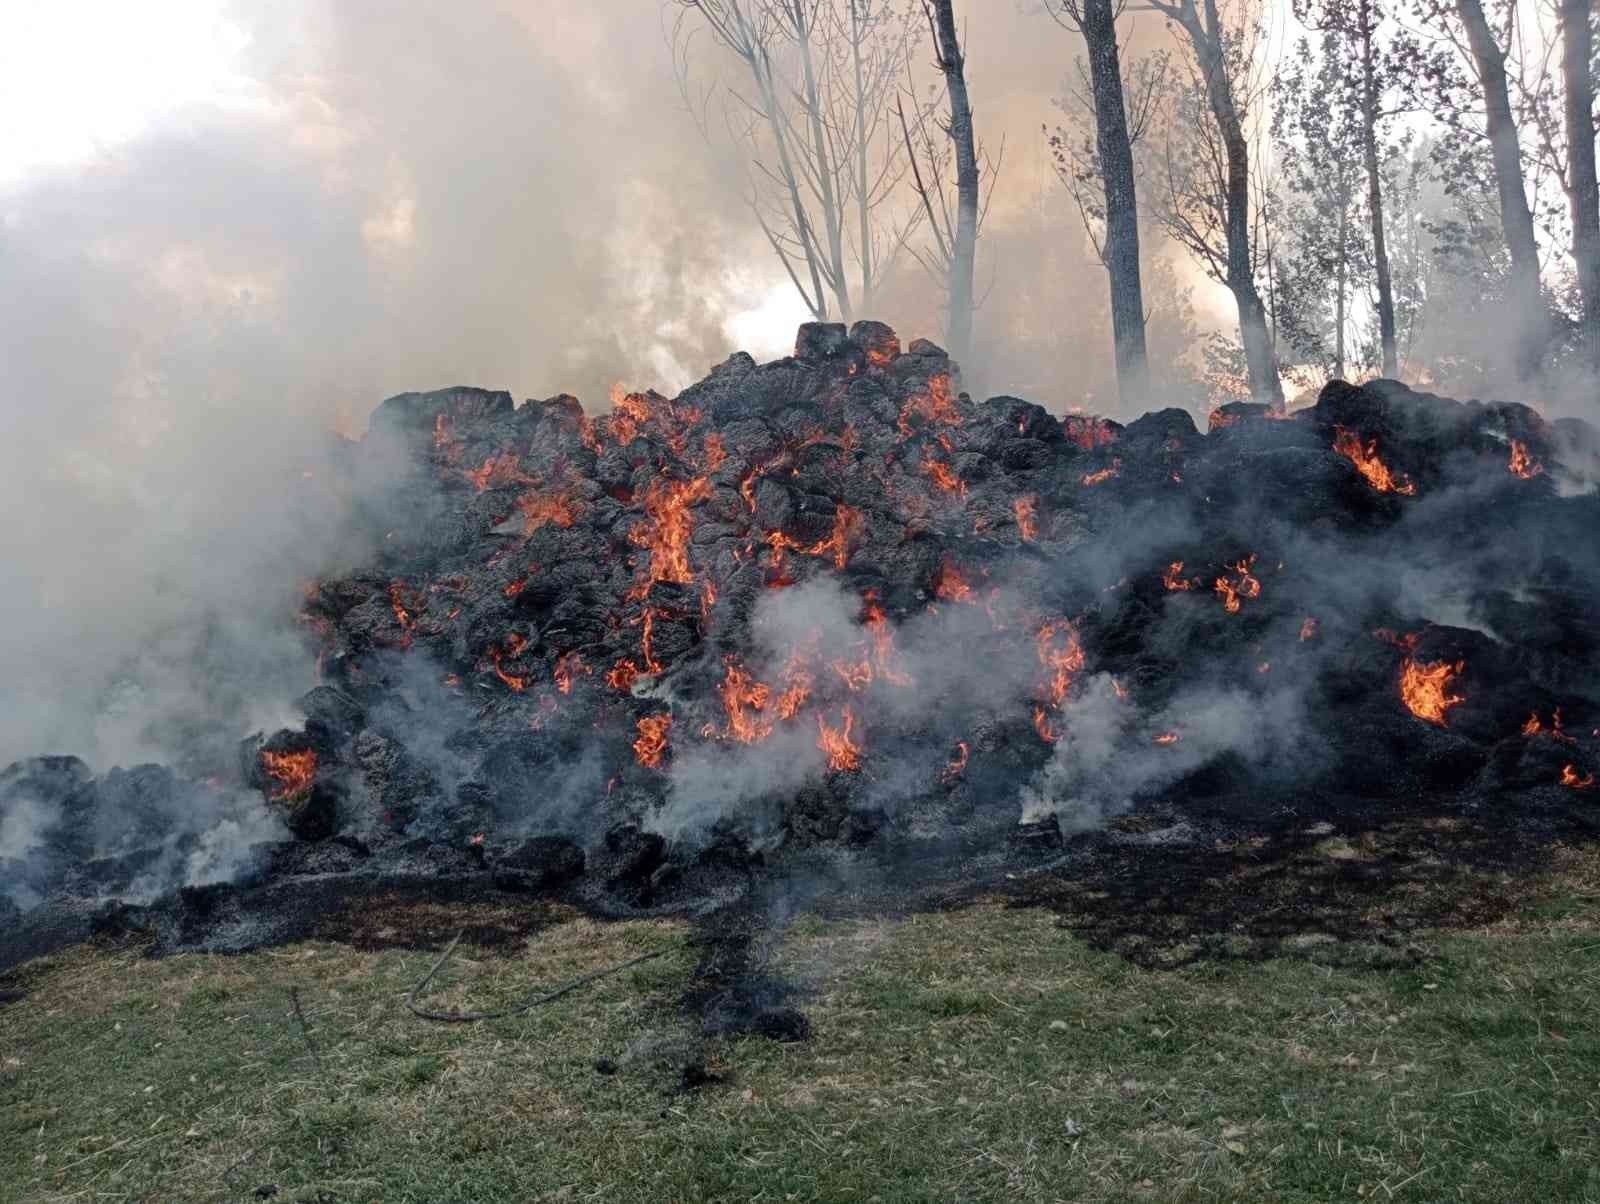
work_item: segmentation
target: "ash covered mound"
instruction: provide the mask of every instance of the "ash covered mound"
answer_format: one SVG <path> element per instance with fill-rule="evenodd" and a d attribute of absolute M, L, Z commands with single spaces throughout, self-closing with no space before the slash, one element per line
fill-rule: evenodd
<path fill-rule="evenodd" d="M 1184 409 L 1162 409 L 1125 426 L 1001 396 L 974 403 L 941 349 L 867 323 L 803 326 L 794 357 L 762 366 L 740 353 L 678 396 L 622 394 L 603 418 L 566 396 L 516 407 L 508 394 L 463 388 L 389 398 L 349 457 L 395 455 L 410 469 L 366 515 L 383 551 L 364 571 L 310 585 L 301 618 L 323 682 L 300 701 L 305 724 L 244 742 L 235 781 L 191 782 L 154 765 L 95 778 L 72 757 L 24 761 L 0 775 L 0 875 L 10 882 L 17 955 L 129 914 L 152 917 L 169 946 L 236 946 L 291 933 L 303 917 L 381 881 L 562 894 L 602 912 L 723 906 L 779 875 L 823 891 L 979 878 L 1007 865 L 1091 855 L 1098 840 L 1209 841 L 1218 830 L 1432 806 L 1553 832 L 1593 828 L 1600 761 L 1598 433 L 1514 403 L 1457 403 L 1386 382 L 1327 385 L 1315 407 L 1288 415 L 1241 403 L 1217 410 L 1203 433 Z M 1161 817 L 1132 835 L 1106 826 L 1130 810 Z M 248 851 L 220 859 L 218 829 Z"/>

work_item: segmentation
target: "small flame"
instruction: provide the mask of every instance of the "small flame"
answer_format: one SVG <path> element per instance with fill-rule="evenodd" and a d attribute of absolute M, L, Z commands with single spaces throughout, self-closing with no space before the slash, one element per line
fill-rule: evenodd
<path fill-rule="evenodd" d="M 553 677 L 559 692 L 565 696 L 571 693 L 575 675 L 592 673 L 591 669 L 576 652 L 568 652 L 560 657 L 553 672 Z"/>
<path fill-rule="evenodd" d="M 1100 484 L 1119 475 L 1121 462 L 1119 457 L 1114 457 L 1110 465 L 1106 468 L 1086 474 L 1082 477 L 1081 482 L 1082 486 L 1091 487 Z"/>
<path fill-rule="evenodd" d="M 315 750 L 309 748 L 304 750 L 283 752 L 262 751 L 259 755 L 262 769 L 277 784 L 269 791 L 269 797 L 275 800 L 294 800 L 308 793 L 314 781 L 318 760 Z"/>
<path fill-rule="evenodd" d="M 1394 475 L 1377 455 L 1377 441 L 1375 437 L 1363 444 L 1359 435 L 1341 426 L 1335 426 L 1336 436 L 1333 446 L 1334 450 L 1352 461 L 1363 476 L 1373 488 L 1380 492 L 1394 492 L 1404 495 L 1416 494 L 1416 485 L 1404 474 Z"/>
<path fill-rule="evenodd" d="M 402 630 L 402 636 L 399 646 L 403 649 L 411 648 L 416 622 L 412 614 L 412 608 L 419 603 L 415 600 L 406 600 L 405 593 L 407 587 L 404 582 L 396 580 L 390 584 L 387 591 L 393 613 Z"/>
<path fill-rule="evenodd" d="M 720 433 L 712 432 L 705 437 L 703 464 L 706 472 L 715 472 L 725 461 L 728 455 L 723 437 Z"/>
<path fill-rule="evenodd" d="M 948 784 L 960 776 L 969 762 L 969 747 L 966 741 L 959 741 L 956 746 L 955 754 L 942 772 L 941 777 L 942 781 Z"/>
<path fill-rule="evenodd" d="M 463 476 L 473 484 L 477 492 L 483 492 L 490 488 L 514 482 L 531 483 L 532 479 L 520 470 L 516 454 L 508 451 L 489 456 L 479 468 L 463 471 Z"/>
<path fill-rule="evenodd" d="M 668 746 L 668 733 L 673 718 L 670 713 L 665 712 L 657 715 L 639 718 L 637 725 L 638 735 L 633 744 L 638 764 L 647 768 L 657 768 Z"/>
<path fill-rule="evenodd" d="M 949 465 L 928 455 L 922 460 L 921 471 L 929 477 L 940 490 L 964 498 L 967 493 L 967 486 L 953 471 Z"/>
<path fill-rule="evenodd" d="M 1596 783 L 1596 776 L 1593 772 L 1580 776 L 1575 766 L 1569 763 L 1563 767 L 1560 781 L 1563 786 L 1575 789 L 1588 789 L 1594 787 Z"/>
<path fill-rule="evenodd" d="M 637 665 L 630 659 L 619 660 L 605 675 L 604 679 L 610 687 L 623 691 L 630 691 L 640 675 Z"/>
<path fill-rule="evenodd" d="M 958 567 L 947 558 L 943 563 L 935 583 L 935 596 L 940 600 L 973 604 L 975 600 L 974 591 Z"/>
<path fill-rule="evenodd" d="M 1575 744 L 1574 738 L 1564 732 L 1560 708 L 1555 708 L 1548 729 L 1542 723 L 1536 711 L 1531 713 L 1529 718 L 1521 728 L 1521 734 L 1530 738 L 1543 732 L 1558 741 Z"/>
<path fill-rule="evenodd" d="M 508 598 L 515 598 L 524 590 L 530 578 L 529 574 L 511 581 L 502 590 L 503 595 Z"/>
<path fill-rule="evenodd" d="M 1016 499 L 1013 503 L 1015 519 L 1021 539 L 1025 542 L 1032 542 L 1036 539 L 1038 531 L 1037 516 L 1038 495 L 1027 495 Z"/>
<path fill-rule="evenodd" d="M 1173 730 L 1156 735 L 1151 742 L 1161 746 L 1169 746 L 1181 742 L 1181 735 Z"/>
<path fill-rule="evenodd" d="M 867 590 L 864 594 L 863 622 L 873 646 L 873 660 L 878 676 L 891 684 L 904 687 L 912 684 L 912 679 L 898 668 L 898 654 L 895 645 L 894 633 L 874 590 Z"/>
<path fill-rule="evenodd" d="M 1086 661 L 1085 653 L 1075 629 L 1071 623 L 1064 619 L 1046 622 L 1036 635 L 1036 653 L 1040 664 L 1048 673 L 1047 685 L 1051 708 L 1058 708 L 1066 697 L 1077 674 L 1084 668 Z"/>
<path fill-rule="evenodd" d="M 709 496 L 709 478 L 701 477 L 690 481 L 655 480 L 648 489 L 643 504 L 648 519 L 635 525 L 629 533 L 629 540 L 637 546 L 649 549 L 651 554 L 648 574 L 629 594 L 635 598 L 642 598 L 655 582 L 691 583 L 692 577 L 687 551 L 694 524 L 689 507 Z"/>
<path fill-rule="evenodd" d="M 923 425 L 936 425 L 959 426 L 964 421 L 951 393 L 951 379 L 948 373 L 935 373 L 928 378 L 926 390 L 912 395 L 902 406 L 897 425 L 902 440 L 909 438 L 914 432 L 911 423 L 912 418 L 920 418 Z"/>
<path fill-rule="evenodd" d="M 1184 561 L 1179 560 L 1170 563 L 1163 575 L 1163 584 L 1167 591 L 1187 591 L 1193 588 L 1193 582 L 1181 576 L 1184 566 Z"/>
<path fill-rule="evenodd" d="M 1088 451 L 1117 442 L 1118 434 L 1107 420 L 1080 415 L 1068 415 L 1061 419 L 1063 431 L 1067 438 L 1082 449 Z"/>
<path fill-rule="evenodd" d="M 1464 670 L 1464 661 L 1441 661 L 1425 664 L 1407 656 L 1402 664 L 1399 685 L 1400 698 L 1416 717 L 1445 727 L 1447 710 L 1465 701 L 1465 697 L 1450 693 L 1451 682 Z"/>
<path fill-rule="evenodd" d="M 1510 442 L 1510 456 L 1508 468 L 1512 475 L 1524 480 L 1533 478 L 1545 472 L 1544 464 L 1531 455 L 1526 444 L 1513 438 Z"/>
<path fill-rule="evenodd" d="M 759 743 L 772 733 L 773 722 L 765 713 L 770 697 L 770 688 L 764 683 L 757 681 L 730 656 L 725 660 L 725 677 L 719 689 L 726 717 L 725 736 L 747 744 Z"/>
<path fill-rule="evenodd" d="M 1261 594 L 1261 582 L 1250 573 L 1257 556 L 1253 553 L 1247 558 L 1227 567 L 1237 578 L 1231 581 L 1225 577 L 1215 579 L 1214 591 L 1223 597 L 1225 611 L 1230 614 L 1240 613 L 1243 599 L 1255 599 Z"/>
<path fill-rule="evenodd" d="M 577 518 L 577 510 L 571 498 L 564 494 L 551 494 L 532 491 L 517 497 L 516 506 L 521 518 L 523 538 L 530 537 L 544 525 L 551 524 L 563 529 L 572 528 Z"/>
<path fill-rule="evenodd" d="M 828 769 L 835 771 L 857 771 L 861 765 L 861 747 L 852 741 L 851 735 L 855 720 L 850 706 L 845 706 L 842 710 L 841 726 L 836 728 L 828 724 L 823 715 L 817 714 L 819 730 L 818 747 L 828 755 Z"/>
<path fill-rule="evenodd" d="M 1033 721 L 1036 732 L 1043 741 L 1048 744 L 1054 744 L 1058 738 L 1045 708 L 1035 703 L 1033 710 Z"/>

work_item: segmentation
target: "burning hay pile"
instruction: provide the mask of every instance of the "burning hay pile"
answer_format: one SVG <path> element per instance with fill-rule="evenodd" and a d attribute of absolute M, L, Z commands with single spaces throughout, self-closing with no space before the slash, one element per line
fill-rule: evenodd
<path fill-rule="evenodd" d="M 1516 404 L 1459 404 L 1386 383 L 1327 386 L 1315 407 L 1289 415 L 1242 403 L 1215 411 L 1205 432 L 1180 408 L 1151 413 L 1126 426 L 1005 397 L 973 402 L 940 348 L 861 323 L 802 327 L 795 357 L 763 366 L 737 354 L 676 398 L 618 392 L 610 415 L 591 417 L 571 396 L 514 406 L 510 395 L 465 388 L 390 398 L 351 458 L 402 450 L 411 472 L 369 515 L 381 552 L 364 571 L 308 585 L 301 621 L 322 682 L 301 700 L 305 724 L 244 743 L 235 788 L 283 827 L 250 854 L 239 885 L 184 895 L 208 916 L 236 911 L 251 890 L 310 900 L 335 883 L 379 876 L 564 891 L 606 910 L 724 901 L 796 861 L 875 866 L 1034 858 L 1130 809 L 1160 809 L 1166 840 L 1199 839 L 1209 824 L 1330 816 L 1358 807 L 1518 808 L 1532 822 L 1594 813 L 1600 757 L 1596 432 Z M 80 763 L 59 757 L 13 765 L 0 780 L 0 808 L 40 816 L 39 855 L 9 866 L 36 901 L 153 894 L 189 879 L 207 835 L 140 824 L 138 806 L 171 815 L 180 796 L 229 793 L 149 766 L 93 781 Z"/>

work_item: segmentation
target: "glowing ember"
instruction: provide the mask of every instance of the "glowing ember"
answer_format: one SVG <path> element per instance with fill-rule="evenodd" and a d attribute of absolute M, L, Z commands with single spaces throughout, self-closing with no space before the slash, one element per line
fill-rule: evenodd
<path fill-rule="evenodd" d="M 1399 691 L 1402 700 L 1410 711 L 1420 718 L 1444 727 L 1448 709 L 1465 701 L 1464 697 L 1450 693 L 1451 682 L 1464 670 L 1464 661 L 1441 661 L 1425 664 L 1408 657 L 1402 662 Z"/>
<path fill-rule="evenodd" d="M 630 691 L 640 675 L 638 667 L 632 660 L 625 659 L 617 662 L 615 666 L 605 674 L 605 680 L 608 685 L 616 689 L 624 691 Z"/>
<path fill-rule="evenodd" d="M 863 517 L 860 511 L 840 503 L 836 507 L 833 531 L 829 537 L 803 550 L 806 554 L 816 556 L 831 556 L 836 569 L 842 570 L 847 566 L 851 542 L 858 537 L 863 524 Z"/>
<path fill-rule="evenodd" d="M 1111 465 L 1104 469 L 1083 475 L 1081 482 L 1083 486 L 1090 487 L 1100 484 L 1119 475 L 1120 471 L 1121 458 L 1113 458 Z"/>
<path fill-rule="evenodd" d="M 819 730 L 818 747 L 828 755 L 828 769 L 835 771 L 857 771 L 861 765 L 861 747 L 852 741 L 851 735 L 855 720 L 850 706 L 845 706 L 842 710 L 841 727 L 832 727 L 820 713 L 817 717 Z"/>
<path fill-rule="evenodd" d="M 1594 787 L 1596 783 L 1596 776 L 1593 772 L 1580 776 L 1574 764 L 1568 764 L 1563 767 L 1560 781 L 1563 786 L 1575 789 L 1588 789 Z"/>
<path fill-rule="evenodd" d="M 725 660 L 726 671 L 724 680 L 718 689 L 723 703 L 726 719 L 725 736 L 747 744 L 758 743 L 770 735 L 773 727 L 772 720 L 764 713 L 770 698 L 770 688 L 765 684 L 757 681 L 741 667 L 732 656 Z"/>
<path fill-rule="evenodd" d="M 1068 415 L 1061 419 L 1064 435 L 1083 450 L 1093 450 L 1116 442 L 1118 437 L 1117 432 L 1109 422 L 1103 419 L 1077 415 Z"/>
<path fill-rule="evenodd" d="M 715 472 L 726 459 L 728 454 L 721 433 L 712 432 L 706 436 L 704 448 L 703 466 L 706 472 Z"/>
<path fill-rule="evenodd" d="M 693 580 L 686 553 L 694 522 L 688 508 L 708 496 L 710 489 L 708 478 L 703 477 L 688 481 L 667 481 L 659 479 L 651 483 L 643 503 L 648 519 L 635 525 L 629 533 L 630 541 L 637 546 L 649 549 L 651 554 L 648 575 L 629 593 L 633 598 L 643 597 L 651 585 L 659 581 L 687 584 Z"/>
<path fill-rule="evenodd" d="M 1037 512 L 1037 495 L 1029 495 L 1015 499 L 1013 507 L 1016 522 L 1021 539 L 1025 542 L 1032 542 L 1038 535 Z"/>
<path fill-rule="evenodd" d="M 388 588 L 388 595 L 393 613 L 402 630 L 402 635 L 399 645 L 403 650 L 411 647 L 416 624 L 411 610 L 418 605 L 418 600 L 406 598 L 405 592 L 408 588 L 403 581 L 393 581 Z"/>
<path fill-rule="evenodd" d="M 1302 623 L 1299 634 L 1299 641 L 1304 642 L 1309 641 L 1317 635 L 1319 623 L 1315 617 L 1308 616 Z"/>
<path fill-rule="evenodd" d="M 515 453 L 509 451 L 490 456 L 479 468 L 463 471 L 463 476 L 473 484 L 477 492 L 483 492 L 490 488 L 518 481 L 531 484 L 531 478 L 521 471 Z"/>
<path fill-rule="evenodd" d="M 1521 479 L 1531 479 L 1545 472 L 1544 465 L 1531 455 L 1526 444 L 1514 439 L 1510 443 L 1509 471 L 1515 476 Z"/>
<path fill-rule="evenodd" d="M 951 379 L 947 373 L 937 373 L 929 377 L 926 391 L 912 395 L 902 406 L 897 425 L 902 441 L 914 433 L 911 423 L 912 418 L 920 418 L 922 425 L 935 425 L 960 426 L 963 420 L 951 394 Z"/>
<path fill-rule="evenodd" d="M 783 672 L 784 687 L 777 700 L 776 707 L 780 718 L 786 721 L 793 719 L 811 695 L 814 682 L 811 672 L 807 666 L 805 653 L 797 650 L 791 657 Z"/>
<path fill-rule="evenodd" d="M 494 674 L 512 690 L 519 693 L 526 689 L 530 679 L 527 675 L 509 673 L 503 668 L 502 659 L 508 653 L 497 646 L 493 646 L 489 653 Z M 519 645 L 508 648 L 509 655 L 515 656 L 522 650 Z"/>
<path fill-rule="evenodd" d="M 276 783 L 270 790 L 269 797 L 275 800 L 294 800 L 309 792 L 315 777 L 317 766 L 317 754 L 313 748 L 298 751 L 282 752 L 262 751 L 259 755 L 262 771 Z"/>
<path fill-rule="evenodd" d="M 972 604 L 975 600 L 973 590 L 958 567 L 947 559 L 942 565 L 940 572 L 935 582 L 935 596 L 941 600 Z"/>
<path fill-rule="evenodd" d="M 553 678 L 560 693 L 566 695 L 571 693 L 575 675 L 592 673 L 591 669 L 576 652 L 569 652 L 560 657 L 553 672 Z"/>
<path fill-rule="evenodd" d="M 671 726 L 672 718 L 670 713 L 662 713 L 658 715 L 642 717 L 637 722 L 638 735 L 633 744 L 637 762 L 648 769 L 658 767 L 668 746 L 668 732 Z"/>
<path fill-rule="evenodd" d="M 1333 449 L 1353 462 L 1363 476 L 1373 488 L 1380 492 L 1394 492 L 1404 495 L 1416 494 L 1416 485 L 1404 474 L 1394 475 L 1378 456 L 1376 438 L 1371 439 L 1364 446 L 1358 434 L 1340 426 L 1335 426 L 1336 436 Z"/>
<path fill-rule="evenodd" d="M 644 670 L 652 675 L 658 675 L 663 672 L 663 665 L 656 660 L 653 653 L 653 641 L 654 625 L 658 612 L 652 608 L 645 608 L 639 621 L 642 625 L 641 638 L 641 652 L 644 662 Z"/>
<path fill-rule="evenodd" d="M 1215 580 L 1214 591 L 1223 597 L 1225 611 L 1231 615 L 1241 611 L 1242 599 L 1253 599 L 1259 597 L 1262 583 L 1250 573 L 1257 556 L 1252 553 L 1248 558 L 1227 567 L 1235 576 L 1234 580 L 1222 576 Z"/>
<path fill-rule="evenodd" d="M 957 477 L 948 464 L 928 456 L 922 461 L 921 468 L 922 472 L 929 477 L 940 490 L 964 498 L 967 493 L 967 485 Z"/>
<path fill-rule="evenodd" d="M 529 537 L 546 524 L 552 524 L 563 529 L 572 527 L 578 516 L 576 506 L 567 495 L 529 492 L 518 497 L 516 504 L 521 520 L 523 537 Z"/>
<path fill-rule="evenodd" d="M 941 775 L 942 780 L 946 783 L 952 782 L 961 775 L 969 761 L 969 748 L 967 742 L 961 741 L 957 743 L 955 754 L 950 762 L 944 769 Z"/>
<path fill-rule="evenodd" d="M 524 576 L 514 580 L 506 585 L 502 591 L 503 595 L 508 598 L 515 598 L 524 590 L 530 578 L 529 576 Z"/>
<path fill-rule="evenodd" d="M 1193 588 L 1193 582 L 1181 576 L 1184 566 L 1184 562 L 1180 560 L 1170 563 L 1163 575 L 1163 583 L 1166 591 L 1187 591 Z"/>
<path fill-rule="evenodd" d="M 619 382 L 612 385 L 610 396 L 613 410 L 610 416 L 607 429 L 619 445 L 626 445 L 636 437 L 641 426 L 645 424 L 651 416 L 650 402 L 644 394 L 630 393 Z"/>
<path fill-rule="evenodd" d="M 486 833 L 480 832 L 473 835 L 470 839 L 469 843 L 474 846 L 482 846 L 486 839 Z"/>
<path fill-rule="evenodd" d="M 1163 746 L 1167 746 L 1175 744 L 1181 741 L 1181 734 L 1170 731 L 1159 734 L 1153 738 L 1152 743 Z"/>

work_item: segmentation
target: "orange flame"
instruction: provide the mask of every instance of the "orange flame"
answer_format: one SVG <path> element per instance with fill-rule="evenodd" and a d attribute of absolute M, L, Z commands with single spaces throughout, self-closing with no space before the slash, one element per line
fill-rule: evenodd
<path fill-rule="evenodd" d="M 521 471 L 518 465 L 518 458 L 515 453 L 507 451 L 489 456 L 478 469 L 464 470 L 462 475 L 473 484 L 477 492 L 483 492 L 490 488 L 516 481 L 531 483 L 531 478 Z"/>
<path fill-rule="evenodd" d="M 1106 468 L 1084 475 L 1081 480 L 1082 485 L 1088 487 L 1095 486 L 1119 475 L 1120 471 L 1120 457 L 1114 457 L 1110 465 Z"/>
<path fill-rule="evenodd" d="M 958 741 L 955 754 L 943 771 L 940 778 L 946 783 L 950 783 L 962 774 L 969 761 L 969 748 L 966 741 Z"/>
<path fill-rule="evenodd" d="M 531 577 L 526 575 L 507 584 L 502 591 L 503 595 L 508 598 L 515 598 L 524 590 Z"/>
<path fill-rule="evenodd" d="M 1181 735 L 1176 732 L 1170 731 L 1159 734 L 1153 738 L 1152 742 L 1157 745 L 1168 746 L 1175 744 L 1181 741 Z"/>
<path fill-rule="evenodd" d="M 553 678 L 560 693 L 566 695 L 571 693 L 575 675 L 580 674 L 589 675 L 592 671 L 577 652 L 568 652 L 560 657 L 553 672 Z"/>
<path fill-rule="evenodd" d="M 964 498 L 967 493 L 967 485 L 952 470 L 949 465 L 930 456 L 925 456 L 921 464 L 921 471 L 930 478 L 940 490 Z"/>
<path fill-rule="evenodd" d="M 289 800 L 298 798 L 308 793 L 314 781 L 318 761 L 316 751 L 308 748 L 300 751 L 278 752 L 262 751 L 259 755 L 262 770 L 277 783 L 269 792 L 269 797 L 275 800 Z"/>
<path fill-rule="evenodd" d="M 808 555 L 826 556 L 831 554 L 836 569 L 842 570 L 847 566 L 851 541 L 858 537 L 863 521 L 861 511 L 839 503 L 836 507 L 834 527 L 830 537 L 802 550 Z"/>
<path fill-rule="evenodd" d="M 715 472 L 725 461 L 728 455 L 723 438 L 720 433 L 713 432 L 707 435 L 705 440 L 703 465 L 707 472 Z"/>
<path fill-rule="evenodd" d="M 941 600 L 973 604 L 975 599 L 973 590 L 958 567 L 947 558 L 943 563 L 935 583 L 935 596 Z"/>
<path fill-rule="evenodd" d="M 783 671 L 784 687 L 777 700 L 777 708 L 780 718 L 787 721 L 793 719 L 800 709 L 810 697 L 814 683 L 812 675 L 806 664 L 804 654 L 797 650 L 790 658 Z"/>
<path fill-rule="evenodd" d="M 1055 743 L 1058 738 L 1044 707 L 1035 704 L 1033 708 L 1033 723 L 1037 733 L 1043 741 L 1049 744 Z"/>
<path fill-rule="evenodd" d="M 764 713 L 770 698 L 770 688 L 764 683 L 757 681 L 730 656 L 725 661 L 726 671 L 724 680 L 719 688 L 726 716 L 726 736 L 747 744 L 759 743 L 772 733 L 773 723 Z"/>
<path fill-rule="evenodd" d="M 854 724 L 853 712 L 848 705 L 842 709 L 841 727 L 831 727 L 821 713 L 817 715 L 819 730 L 818 747 L 828 755 L 828 769 L 835 771 L 857 771 L 861 764 L 861 747 L 852 741 L 851 735 Z"/>
<path fill-rule="evenodd" d="M 1588 789 L 1594 787 L 1596 783 L 1596 776 L 1593 772 L 1580 776 L 1575 766 L 1569 763 L 1563 767 L 1560 781 L 1563 786 L 1575 789 Z"/>
<path fill-rule="evenodd" d="M 902 406 L 897 425 L 902 441 L 914 433 L 911 423 L 913 417 L 920 418 L 924 425 L 940 424 L 950 426 L 960 426 L 963 419 L 951 393 L 951 379 L 948 373 L 935 373 L 928 378 L 926 390 L 912 395 Z"/>
<path fill-rule="evenodd" d="M 1069 691 L 1075 677 L 1084 667 L 1086 662 L 1085 653 L 1073 624 L 1064 619 L 1046 622 L 1036 635 L 1036 653 L 1041 666 L 1049 673 L 1048 686 L 1051 708 L 1059 707 Z"/>
<path fill-rule="evenodd" d="M 1394 492 L 1404 495 L 1416 494 L 1416 485 L 1404 474 L 1394 475 L 1378 456 L 1376 437 L 1363 444 L 1359 435 L 1341 426 L 1335 426 L 1336 436 L 1333 449 L 1353 462 L 1362 475 L 1374 489 L 1380 492 Z"/>
<path fill-rule="evenodd" d="M 547 494 L 536 492 L 528 492 L 517 498 L 516 505 L 521 517 L 524 538 L 528 537 L 548 523 L 563 529 L 570 528 L 576 521 L 577 511 L 572 499 L 564 494 Z"/>
<path fill-rule="evenodd" d="M 867 590 L 864 595 L 863 623 L 873 644 L 873 658 L 877 674 L 884 680 L 896 686 L 910 686 L 913 680 L 898 668 L 898 654 L 895 645 L 894 632 L 873 590 Z"/>
<path fill-rule="evenodd" d="M 870 686 L 874 678 L 873 670 L 870 660 L 864 657 L 858 661 L 848 662 L 841 659 L 833 661 L 830 666 L 851 692 L 858 692 Z"/>
<path fill-rule="evenodd" d="M 1521 734 L 1528 737 L 1534 736 L 1546 731 L 1552 738 L 1562 742 L 1575 743 L 1573 738 L 1564 732 L 1560 708 L 1556 708 L 1553 712 L 1550 726 L 1547 730 L 1542 723 L 1536 711 L 1532 713 L 1521 729 Z"/>
<path fill-rule="evenodd" d="M 409 649 L 412 644 L 413 635 L 417 625 L 410 608 L 415 602 L 408 603 L 405 597 L 406 584 L 397 580 L 390 584 L 387 591 L 393 613 L 402 630 L 402 637 L 399 646 L 403 649 Z"/>
<path fill-rule="evenodd" d="M 1449 693 L 1451 681 L 1464 670 L 1464 661 L 1421 663 L 1408 656 L 1402 663 L 1399 687 L 1401 699 L 1412 713 L 1422 719 L 1444 727 L 1448 709 L 1465 701 L 1464 696 Z"/>
<path fill-rule="evenodd" d="M 1107 420 L 1079 415 L 1068 415 L 1061 419 L 1063 430 L 1067 438 L 1082 449 L 1087 451 L 1117 442 L 1118 434 Z"/>
<path fill-rule="evenodd" d="M 683 584 L 693 581 L 686 552 L 694 523 L 689 508 L 709 495 L 710 489 L 708 478 L 702 477 L 689 481 L 668 481 L 659 479 L 651 483 L 643 503 L 647 518 L 634 526 L 629 534 L 630 541 L 637 546 L 649 549 L 651 554 L 648 574 L 630 593 L 630 597 L 643 597 L 654 583 L 661 581 Z"/>
<path fill-rule="evenodd" d="M 1531 479 L 1545 472 L 1543 464 L 1531 455 L 1526 444 L 1512 438 L 1510 445 L 1509 471 L 1515 476 L 1521 479 Z"/>
<path fill-rule="evenodd" d="M 1170 563 L 1163 575 L 1163 583 L 1167 591 L 1187 591 L 1192 589 L 1193 583 L 1181 576 L 1184 566 L 1184 561 L 1180 560 Z"/>
<path fill-rule="evenodd" d="M 519 635 L 514 634 L 506 639 L 507 648 L 503 651 L 499 646 L 492 646 L 489 653 L 492 663 L 493 673 L 512 690 L 519 693 L 526 689 L 530 679 L 527 675 L 510 674 L 502 666 L 502 659 L 505 654 L 516 656 L 526 647 L 526 640 Z"/>
<path fill-rule="evenodd" d="M 1025 542 L 1033 542 L 1038 534 L 1037 514 L 1038 495 L 1028 495 L 1014 499 L 1013 508 L 1016 522 L 1021 539 Z"/>
<path fill-rule="evenodd" d="M 624 691 L 630 691 L 640 674 L 637 665 L 630 659 L 619 660 L 606 674 L 605 679 L 606 683 L 613 688 Z"/>
<path fill-rule="evenodd" d="M 1231 581 L 1224 577 L 1216 578 L 1213 590 L 1223 597 L 1225 610 L 1229 615 L 1241 611 L 1242 599 L 1253 599 L 1259 597 L 1262 583 L 1250 572 L 1257 557 L 1253 552 L 1247 559 L 1226 567 L 1237 576 L 1237 580 Z"/>
<path fill-rule="evenodd" d="M 633 745 L 638 764 L 647 768 L 657 768 L 668 746 L 668 733 L 673 718 L 669 712 L 656 715 L 639 718 L 637 725 L 638 735 Z"/>

